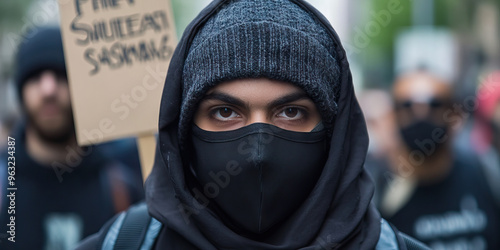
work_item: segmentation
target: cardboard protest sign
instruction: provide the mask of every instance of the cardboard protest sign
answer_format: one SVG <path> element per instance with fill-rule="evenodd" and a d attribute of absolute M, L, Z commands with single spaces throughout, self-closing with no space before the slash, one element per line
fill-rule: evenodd
<path fill-rule="evenodd" d="M 61 20 L 61 28 L 77 135 L 78 145 L 88 145 L 123 137 L 154 133 L 157 129 L 160 100 L 168 65 L 176 45 L 176 36 L 170 0 L 59 0 Z"/>

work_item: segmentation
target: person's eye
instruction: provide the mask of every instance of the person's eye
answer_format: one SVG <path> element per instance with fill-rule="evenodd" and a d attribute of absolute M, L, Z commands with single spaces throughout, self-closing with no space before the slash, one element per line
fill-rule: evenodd
<path fill-rule="evenodd" d="M 305 111 L 299 108 L 295 107 L 286 107 L 280 112 L 279 112 L 277 116 L 281 118 L 284 118 L 290 120 L 295 120 L 303 118 L 305 114 Z"/>
<path fill-rule="evenodd" d="M 223 121 L 229 120 L 239 117 L 238 113 L 235 112 L 235 111 L 228 107 L 221 107 L 213 110 L 212 111 L 212 115 L 215 119 Z"/>

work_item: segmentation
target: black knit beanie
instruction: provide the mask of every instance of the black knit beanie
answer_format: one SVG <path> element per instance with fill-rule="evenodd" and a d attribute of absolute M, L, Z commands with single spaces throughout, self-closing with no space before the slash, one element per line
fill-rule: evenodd
<path fill-rule="evenodd" d="M 43 70 L 50 69 L 65 75 L 66 71 L 63 48 L 60 29 L 57 27 L 41 27 L 24 34 L 23 33 L 24 39 L 20 42 L 16 58 L 14 80 L 16 84 L 19 99 L 22 104 L 22 89 L 26 81 L 32 76 Z"/>
<path fill-rule="evenodd" d="M 337 100 L 340 87 L 339 83 L 340 67 L 336 57 L 335 47 L 333 39 L 322 25 L 316 20 L 314 16 L 287 0 L 234 0 L 229 2 L 210 18 L 196 35 L 190 47 L 183 70 L 183 99 L 179 124 L 181 142 L 191 126 L 192 118 L 199 102 L 209 89 L 222 82 L 237 79 L 262 77 L 292 83 L 302 88 L 316 104 L 322 116 L 323 122 L 327 128 L 332 123 L 337 111 Z"/>

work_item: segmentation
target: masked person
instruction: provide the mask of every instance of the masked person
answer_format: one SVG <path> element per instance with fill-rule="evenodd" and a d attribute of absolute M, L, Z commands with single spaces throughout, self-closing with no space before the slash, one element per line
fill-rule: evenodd
<path fill-rule="evenodd" d="M 396 123 L 400 133 L 400 146 L 393 159 L 389 159 L 389 166 L 386 171 L 393 174 L 382 174 L 376 178 L 378 197 L 378 206 L 382 216 L 402 231 L 429 245 L 433 249 L 500 249 L 500 242 L 497 237 L 500 231 L 500 211 L 493 198 L 492 190 L 486 181 L 486 176 L 473 154 L 457 152 L 453 145 L 454 130 L 459 128 L 461 116 L 457 105 L 453 105 L 452 85 L 429 72 L 423 70 L 404 74 L 397 79 L 393 87 Z"/>
<path fill-rule="evenodd" d="M 131 162 L 126 166 L 116 159 L 110 159 L 99 146 L 79 147 L 76 140 L 60 29 L 53 27 L 40 27 L 26 34 L 19 46 L 16 59 L 15 76 L 19 98 L 25 118 L 10 137 L 9 141 L 14 142 L 9 144 L 11 154 L 0 156 L 0 227 L 2 235 L 6 233 L 6 237 L 0 237 L 0 249 L 73 249 L 81 239 L 96 232 L 115 214 L 128 208 L 129 205 L 143 199 L 141 176 L 134 176 L 133 168 L 139 168 L 139 164 Z"/>
<path fill-rule="evenodd" d="M 112 249 L 251 249 L 399 249 L 407 249 L 404 240 L 412 240 L 401 235 L 381 219 L 371 202 L 373 186 L 363 167 L 368 141 L 364 119 L 355 97 L 346 55 L 334 30 L 318 11 L 303 1 L 236 0 L 232 1 L 213 1 L 186 29 L 170 63 L 162 98 L 159 123 L 159 138 L 154 168 L 146 183 L 146 204 L 135 207 L 113 220 L 96 235 L 82 242 L 79 249 Z"/>

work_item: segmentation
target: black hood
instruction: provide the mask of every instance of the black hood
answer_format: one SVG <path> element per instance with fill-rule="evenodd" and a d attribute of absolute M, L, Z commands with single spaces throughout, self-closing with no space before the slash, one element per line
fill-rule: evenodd
<path fill-rule="evenodd" d="M 188 183 L 189 175 L 183 166 L 179 141 L 179 120 L 182 98 L 182 79 L 185 60 L 194 37 L 204 24 L 228 0 L 215 0 L 199 14 L 186 29 L 173 55 L 168 72 L 162 96 L 159 121 L 159 136 L 155 162 L 153 170 L 146 183 L 146 198 L 150 214 L 194 246 L 201 249 L 330 249 L 338 248 L 345 249 L 374 249 L 380 234 L 380 216 L 371 203 L 374 188 L 372 182 L 363 167 L 368 144 L 368 137 L 364 119 L 354 93 L 351 74 L 345 52 L 336 33 L 330 26 L 325 17 L 307 3 L 300 0 L 290 0 L 313 15 L 326 29 L 336 45 L 337 59 L 341 68 L 339 97 L 337 101 L 338 112 L 333 123 L 328 159 L 319 179 L 310 195 L 290 217 L 271 231 L 263 235 L 257 240 L 240 235 L 227 227 L 214 211 L 199 204 L 190 191 Z"/>

